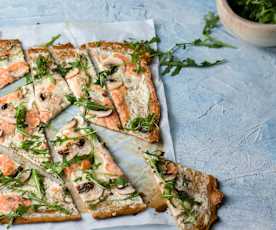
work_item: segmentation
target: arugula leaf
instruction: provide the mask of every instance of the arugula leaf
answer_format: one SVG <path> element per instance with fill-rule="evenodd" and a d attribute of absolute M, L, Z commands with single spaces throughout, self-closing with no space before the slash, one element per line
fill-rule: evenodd
<path fill-rule="evenodd" d="M 58 73 L 64 78 L 67 74 L 72 68 L 73 67 L 65 67 L 65 65 L 57 64 L 57 67 L 53 70 Z"/>
<path fill-rule="evenodd" d="M 201 46 L 211 48 L 236 48 L 235 46 L 228 44 L 213 37 L 209 35 L 206 35 L 203 39 L 199 38 L 200 39 L 194 39 L 196 40 L 192 41 L 192 45 L 197 46 Z"/>
<path fill-rule="evenodd" d="M 43 182 L 43 177 L 38 173 L 36 169 L 32 169 L 32 175 L 31 177 L 34 182 L 36 189 L 38 197 L 41 198 L 45 195 L 45 192 Z"/>
<path fill-rule="evenodd" d="M 152 113 L 145 117 L 137 117 L 129 121 L 126 128 L 128 130 L 134 131 L 138 131 L 144 133 L 151 132 L 154 128 L 158 126 L 158 122 L 157 119 L 156 114 Z"/>
<path fill-rule="evenodd" d="M 16 129 L 21 133 L 25 135 L 26 135 L 26 130 L 24 129 L 28 126 L 25 121 L 27 112 L 27 110 L 26 106 L 22 103 L 17 106 L 16 106 L 15 110 L 16 110 L 15 116 L 16 122 Z"/>
<path fill-rule="evenodd" d="M 92 182 L 97 185 L 103 189 L 108 189 L 110 187 L 109 183 L 103 182 L 105 181 L 100 181 L 100 180 L 96 178 L 95 173 L 93 169 L 89 169 L 91 170 L 87 170 L 86 173 L 86 178 L 87 180 Z"/>
<path fill-rule="evenodd" d="M 112 65 L 110 68 L 110 69 L 102 71 L 97 74 L 97 78 L 95 82 L 95 84 L 97 84 L 101 86 L 101 87 L 105 87 L 106 85 L 106 81 L 107 81 L 109 76 L 113 75 L 118 70 L 118 66 L 116 65 Z"/>
<path fill-rule="evenodd" d="M 18 177 L 17 175 L 16 177 L 10 176 L 4 176 L 1 171 L 0 174 L 0 183 L 1 187 L 11 188 L 18 187 L 22 186 L 22 183 Z"/>
<path fill-rule="evenodd" d="M 11 211 L 7 214 L 4 214 L 0 216 L 0 220 L 2 216 L 3 217 L 6 217 L 9 221 L 6 227 L 9 228 L 10 228 L 12 224 L 13 224 L 15 219 L 18 217 L 20 217 L 27 213 L 31 209 L 29 208 L 31 207 L 27 206 L 20 204 L 16 209 L 15 211 Z"/>
<path fill-rule="evenodd" d="M 81 106 L 88 110 L 99 111 L 106 111 L 110 109 L 110 108 L 100 104 L 87 97 L 80 97 L 78 100 L 74 95 L 70 94 L 67 94 L 69 95 L 65 95 L 66 99 L 73 105 L 75 105 L 79 107 L 81 107 Z"/>
<path fill-rule="evenodd" d="M 83 130 L 86 134 L 88 136 L 93 140 L 96 140 L 97 138 L 97 134 L 96 132 L 92 127 L 88 126 L 86 127 L 77 128 L 76 131 L 79 131 Z"/>
<path fill-rule="evenodd" d="M 56 139 L 49 141 L 54 145 L 61 145 L 65 142 L 69 141 L 70 140 L 77 140 L 80 138 L 78 137 L 72 137 L 64 136 L 60 137 L 62 136 L 57 136 Z"/>
<path fill-rule="evenodd" d="M 71 69 L 75 68 L 79 68 L 78 69 L 86 71 L 88 68 L 88 60 L 86 56 L 84 55 L 80 55 L 79 59 L 74 62 L 69 63 L 69 65 Z"/>
<path fill-rule="evenodd" d="M 27 85 L 33 83 L 33 81 L 30 73 L 26 73 L 23 77 L 25 78 L 26 84 Z"/>
<path fill-rule="evenodd" d="M 30 152 L 35 155 L 47 155 L 48 153 L 48 149 L 46 148 L 41 147 L 42 143 L 43 144 L 39 137 L 32 136 L 32 139 L 28 139 L 23 141 L 20 143 L 19 148 L 20 148 L 28 152 Z"/>
<path fill-rule="evenodd" d="M 119 187 L 126 187 L 124 186 L 128 185 L 128 181 L 125 177 L 121 176 L 119 177 L 118 177 L 113 180 L 112 180 L 111 184 L 116 186 Z"/>
<path fill-rule="evenodd" d="M 61 37 L 61 34 L 58 34 L 54 36 L 50 39 L 52 40 L 50 40 L 42 46 L 47 47 L 48 47 L 53 45 L 56 41 L 57 40 Z"/>
<path fill-rule="evenodd" d="M 204 36 L 205 35 L 210 35 L 213 29 L 218 26 L 219 20 L 219 16 L 214 14 L 213 12 L 208 12 L 208 14 L 204 16 L 205 24 L 205 25 L 202 32 Z"/>
<path fill-rule="evenodd" d="M 49 76 L 50 72 L 49 71 L 50 64 L 48 59 L 47 61 L 47 58 L 41 55 L 40 54 L 36 61 L 36 68 L 35 66 L 36 74 L 34 75 L 34 79 L 40 79 L 46 76 Z"/>
<path fill-rule="evenodd" d="M 171 73 L 172 76 L 175 76 L 179 74 L 182 69 L 190 67 L 189 68 L 191 68 L 191 67 L 198 68 L 202 68 L 214 66 L 216 65 L 225 63 L 225 61 L 224 59 L 220 60 L 217 60 L 213 62 L 210 62 L 206 60 L 200 63 L 197 63 L 194 59 L 188 58 L 182 60 L 176 59 L 175 59 L 167 61 L 163 61 L 160 65 L 166 67 L 162 73 L 160 74 L 164 75 L 170 73 Z"/>

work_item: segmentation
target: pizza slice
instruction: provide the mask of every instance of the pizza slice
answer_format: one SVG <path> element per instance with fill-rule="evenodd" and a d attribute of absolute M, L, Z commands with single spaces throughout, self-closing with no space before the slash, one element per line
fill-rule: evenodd
<path fill-rule="evenodd" d="M 0 40 L 0 89 L 13 82 L 22 77 L 29 72 L 29 67 L 24 58 L 24 55 L 20 40 Z"/>
<path fill-rule="evenodd" d="M 123 215 L 126 215 L 138 213 L 147 208 L 140 195 L 130 183 L 122 171 L 113 160 L 110 154 L 98 138 L 95 130 L 91 127 L 86 125 L 81 118 L 74 118 L 59 132 L 54 140 L 52 140 L 54 152 L 54 156 L 58 162 L 53 164 L 48 164 L 49 171 L 64 175 L 72 184 L 76 194 L 85 205 L 94 218 L 100 219 Z"/>
<path fill-rule="evenodd" d="M 57 63 L 59 72 L 63 74 L 70 88 L 74 95 L 66 95 L 66 97 L 71 103 L 81 107 L 82 111 L 85 115 L 86 119 L 93 123 L 110 129 L 117 130 L 120 128 L 121 124 L 117 113 L 115 110 L 106 90 L 92 83 L 91 79 L 95 78 L 96 73 L 87 53 L 84 49 L 79 50 L 74 48 L 72 44 L 68 43 L 67 44 L 55 45 L 50 48 L 51 52 Z"/>
<path fill-rule="evenodd" d="M 19 163 L 9 157 L 8 155 L 0 154 L 0 223 L 10 225 L 14 223 L 21 224 L 40 222 L 56 222 L 72 220 L 80 220 L 80 215 L 74 204 L 69 192 L 59 183 L 47 177 L 41 176 L 36 169 L 32 169 L 30 166 Z"/>
<path fill-rule="evenodd" d="M 95 84 L 107 89 L 119 115 L 123 128 L 123 132 L 136 136 L 148 142 L 158 142 L 160 138 L 159 122 L 160 118 L 160 108 L 153 82 L 149 65 L 150 63 L 150 59 L 146 52 L 136 55 L 137 51 L 132 48 L 128 43 L 98 42 L 92 42 L 82 46 L 88 50 L 90 56 L 98 71 L 97 78 L 93 80 Z M 139 64 L 133 62 L 139 59 Z"/>
<path fill-rule="evenodd" d="M 172 215 L 176 220 L 179 229 L 186 230 L 202 230 L 209 229 L 212 224 L 214 223 L 217 218 L 216 214 L 218 206 L 221 202 L 223 198 L 223 193 L 218 190 L 218 184 L 216 178 L 214 177 L 181 165 L 165 159 L 162 152 L 156 151 L 152 153 L 146 151 L 144 156 L 148 164 L 152 170 L 155 178 L 160 187 L 162 193 L 162 197 L 167 200 L 168 206 Z"/>
<path fill-rule="evenodd" d="M 1 145 L 15 149 L 18 153 L 31 161 L 35 164 L 40 165 L 42 162 L 50 160 L 50 154 L 48 150 L 47 142 L 44 133 L 44 128 L 40 122 L 39 116 L 39 112 L 35 104 L 34 94 L 32 85 L 28 85 L 19 88 L 15 91 L 8 94 L 4 96 L 0 97 L 0 143 Z"/>
<path fill-rule="evenodd" d="M 67 84 L 63 78 L 58 72 L 54 61 L 47 48 L 32 48 L 27 51 L 28 59 L 30 65 L 34 88 L 35 96 L 35 101 L 37 105 L 39 112 L 40 116 L 40 120 L 44 123 L 48 122 L 56 116 L 62 111 L 69 106 L 69 102 L 66 100 L 65 95 L 70 94 L 70 90 Z"/>

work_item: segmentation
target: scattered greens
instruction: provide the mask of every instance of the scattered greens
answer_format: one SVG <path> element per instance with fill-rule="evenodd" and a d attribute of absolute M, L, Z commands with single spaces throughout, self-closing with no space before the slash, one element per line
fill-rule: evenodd
<path fill-rule="evenodd" d="M 27 85 L 33 83 L 33 81 L 30 73 L 26 73 L 23 77 L 25 78 L 26 84 Z"/>
<path fill-rule="evenodd" d="M 63 137 L 57 136 L 56 139 L 52 140 L 51 141 L 52 144 L 56 146 L 61 145 L 66 142 L 70 140 L 77 140 L 80 138 L 78 137 L 73 137 L 61 136 Z"/>
<path fill-rule="evenodd" d="M 152 113 L 145 117 L 137 117 L 129 121 L 126 128 L 127 130 L 136 131 L 142 132 L 145 133 L 151 132 L 154 128 L 158 126 L 157 122 L 158 123 L 156 115 L 153 113 Z"/>
<path fill-rule="evenodd" d="M 36 61 L 36 68 L 35 66 L 36 74 L 34 75 L 34 79 L 40 79 L 46 76 L 49 76 L 50 74 L 49 70 L 50 64 L 48 59 L 47 61 L 47 58 L 41 55 L 39 55 Z"/>
<path fill-rule="evenodd" d="M 35 155 L 47 155 L 48 153 L 48 152 L 47 148 L 45 148 L 41 147 L 43 143 L 40 138 L 36 136 L 32 136 L 32 137 L 28 139 L 21 142 L 19 146 L 19 148 L 24 150 L 28 152 L 30 152 Z"/>
<path fill-rule="evenodd" d="M 53 45 L 56 41 L 57 40 L 61 37 L 61 34 L 59 34 L 54 36 L 50 39 L 52 40 L 50 40 L 42 46 L 47 47 L 48 47 Z"/>
<path fill-rule="evenodd" d="M 41 198 L 45 195 L 45 192 L 43 183 L 43 179 L 39 174 L 36 169 L 32 169 L 32 173 L 31 178 L 33 181 L 35 185 L 37 194 L 38 197 Z"/>
<path fill-rule="evenodd" d="M 11 227 L 11 226 L 14 222 L 14 220 L 18 217 L 20 217 L 27 213 L 30 209 L 30 207 L 28 206 L 22 205 L 20 204 L 15 211 L 11 211 L 7 214 L 0 214 L 0 219 L 6 217 L 9 221 L 6 227 L 7 227 L 7 229 Z"/>
<path fill-rule="evenodd" d="M 113 75 L 118 69 L 118 66 L 114 65 L 113 64 L 110 68 L 110 69 L 102 71 L 97 74 L 97 80 L 96 78 L 95 84 L 97 84 L 101 86 L 101 87 L 105 87 L 106 85 L 106 81 L 107 81 L 109 76 Z"/>
<path fill-rule="evenodd" d="M 205 22 L 205 25 L 202 32 L 203 36 L 204 37 L 196 39 L 191 42 L 179 43 L 175 45 L 171 48 L 165 52 L 158 50 L 153 49 L 151 46 L 154 43 L 159 43 L 160 41 L 159 37 L 154 37 L 148 41 L 142 41 L 138 42 L 132 41 L 127 42 L 131 49 L 133 50 L 131 54 L 131 61 L 136 65 L 135 71 L 139 73 L 144 71 L 142 62 L 143 58 L 148 58 L 159 57 L 160 65 L 163 69 L 161 72 L 162 75 L 169 74 L 173 76 L 178 75 L 182 69 L 192 67 L 197 67 L 201 68 L 205 67 L 209 67 L 225 63 L 225 60 L 208 61 L 207 60 L 200 62 L 188 57 L 188 58 L 181 59 L 176 56 L 176 53 L 181 50 L 185 50 L 191 46 L 197 47 L 220 48 L 236 48 L 231 45 L 219 40 L 211 35 L 214 28 L 218 27 L 219 17 L 210 11 L 204 18 Z"/>
<path fill-rule="evenodd" d="M 88 110 L 99 111 L 106 111 L 110 109 L 109 107 L 102 105 L 92 100 L 87 97 L 82 97 L 78 99 L 73 95 L 71 94 L 69 94 L 65 96 L 68 101 L 73 105 L 75 105 L 79 107 L 83 107 Z"/>
<path fill-rule="evenodd" d="M 234 11 L 242 17 L 243 17 L 252 21 L 258 22 L 261 23 L 266 23 L 275 24 L 276 22 L 276 1 L 274 0 L 230 0 L 229 2 Z"/>
<path fill-rule="evenodd" d="M 26 130 L 24 129 L 28 126 L 27 125 L 25 121 L 27 112 L 27 110 L 26 106 L 22 103 L 17 106 L 16 106 L 15 110 L 16 109 L 15 117 L 16 121 L 16 129 L 21 133 L 25 135 L 26 134 Z"/>
<path fill-rule="evenodd" d="M 0 174 L 0 188 L 4 187 L 8 188 L 12 188 L 21 186 L 22 184 L 22 183 L 19 178 L 18 175 L 20 175 L 20 172 L 16 177 L 8 176 L 4 176 L 1 171 Z"/>

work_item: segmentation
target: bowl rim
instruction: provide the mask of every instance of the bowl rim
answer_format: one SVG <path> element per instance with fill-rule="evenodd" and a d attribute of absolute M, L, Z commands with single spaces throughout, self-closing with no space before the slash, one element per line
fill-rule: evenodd
<path fill-rule="evenodd" d="M 276 24 L 268 23 L 268 24 L 256 22 L 250 20 L 242 17 L 240 16 L 236 13 L 234 11 L 230 6 L 228 0 L 217 0 L 217 3 L 221 2 L 222 5 L 230 15 L 230 16 L 234 17 L 238 19 L 244 23 L 252 25 L 252 26 L 270 29 L 276 29 Z"/>

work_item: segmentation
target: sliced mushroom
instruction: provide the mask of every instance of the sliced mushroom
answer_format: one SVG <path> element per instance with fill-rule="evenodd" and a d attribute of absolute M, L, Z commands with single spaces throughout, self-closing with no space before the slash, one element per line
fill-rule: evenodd
<path fill-rule="evenodd" d="M 130 186 L 127 186 L 123 188 L 119 189 L 121 188 L 116 188 L 112 189 L 112 192 L 116 194 L 123 195 L 129 195 L 135 192 L 135 189 L 133 187 L 129 185 Z"/>
<path fill-rule="evenodd" d="M 106 58 L 106 59 L 102 61 L 102 65 L 104 66 L 117 65 L 122 65 L 123 63 L 123 61 L 121 59 L 113 57 L 110 57 Z"/>
<path fill-rule="evenodd" d="M 91 182 L 88 182 L 81 184 L 77 186 L 77 189 L 79 193 L 86 193 L 93 189 L 94 188 L 94 184 Z"/>
<path fill-rule="evenodd" d="M 118 88 L 122 86 L 124 84 L 120 81 L 109 81 L 111 82 L 107 82 L 107 87 L 109 90 L 113 90 Z"/>
<path fill-rule="evenodd" d="M 0 136 L 1 138 L 4 134 L 4 130 L 0 128 Z"/>
<path fill-rule="evenodd" d="M 76 126 L 78 122 L 76 119 L 72 119 L 65 127 L 65 129 L 68 129 L 76 127 Z"/>
<path fill-rule="evenodd" d="M 80 193 L 81 198 L 85 201 L 87 202 L 88 201 L 93 201 L 98 199 L 103 195 L 104 191 L 104 189 L 94 184 L 93 188 L 91 190 L 84 192 Z"/>
<path fill-rule="evenodd" d="M 78 68 L 75 68 L 71 70 L 67 73 L 66 78 L 67 79 L 69 79 L 75 77 L 78 73 L 79 75 L 79 71 L 80 72 Z"/>
<path fill-rule="evenodd" d="M 96 117 L 100 118 L 107 117 L 111 115 L 113 111 L 114 110 L 110 109 L 106 111 L 97 111 L 91 110 L 89 111 L 89 115 L 94 115 Z"/>
<path fill-rule="evenodd" d="M 17 176 L 20 181 L 20 182 L 24 183 L 25 182 L 30 178 L 31 174 L 31 170 L 24 170 L 20 171 L 17 175 Z"/>

